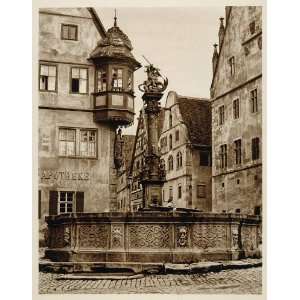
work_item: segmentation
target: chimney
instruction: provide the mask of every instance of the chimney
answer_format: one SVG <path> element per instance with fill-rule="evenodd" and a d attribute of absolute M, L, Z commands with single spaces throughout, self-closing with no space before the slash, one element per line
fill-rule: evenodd
<path fill-rule="evenodd" d="M 223 42 L 225 31 L 224 22 L 223 24 L 224 18 L 222 17 L 220 17 L 220 24 L 218 36 L 219 36 L 219 44 L 220 48 Z"/>
<path fill-rule="evenodd" d="M 218 44 L 217 46 L 217 44 L 212 45 L 214 46 L 214 51 L 212 59 L 213 69 L 213 73 L 214 75 L 215 71 L 217 64 L 219 56 L 217 49 Z"/>

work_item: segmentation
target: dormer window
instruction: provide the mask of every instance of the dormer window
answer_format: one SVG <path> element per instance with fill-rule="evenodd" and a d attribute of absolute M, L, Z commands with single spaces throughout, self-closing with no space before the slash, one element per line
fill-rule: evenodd
<path fill-rule="evenodd" d="M 74 41 L 78 40 L 78 26 L 76 25 L 66 24 L 62 24 L 61 31 L 61 39 L 64 40 L 74 40 Z"/>
<path fill-rule="evenodd" d="M 123 70 L 118 68 L 113 68 L 112 71 L 112 90 L 115 91 L 122 91 L 123 87 Z"/>

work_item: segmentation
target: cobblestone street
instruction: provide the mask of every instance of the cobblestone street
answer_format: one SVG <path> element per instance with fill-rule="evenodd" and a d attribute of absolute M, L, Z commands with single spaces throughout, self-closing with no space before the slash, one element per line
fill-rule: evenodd
<path fill-rule="evenodd" d="M 123 294 L 146 293 L 184 294 L 260 294 L 262 290 L 262 267 L 237 270 L 225 270 L 217 273 L 197 274 L 178 274 L 156 275 L 149 275 L 139 279 L 107 280 L 109 279 L 99 280 L 77 279 L 60 279 L 65 276 L 61 274 L 45 273 L 40 272 L 39 276 L 40 285 L 39 290 L 40 294 L 94 294 Z"/>

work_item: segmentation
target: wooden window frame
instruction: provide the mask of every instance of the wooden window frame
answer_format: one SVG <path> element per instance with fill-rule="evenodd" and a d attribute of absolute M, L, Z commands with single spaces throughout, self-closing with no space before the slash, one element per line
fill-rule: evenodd
<path fill-rule="evenodd" d="M 237 165 L 241 165 L 242 161 L 242 139 L 238 139 L 234 141 L 234 146 L 235 146 L 234 150 L 235 154 L 235 164 Z"/>
<path fill-rule="evenodd" d="M 227 144 L 222 144 L 220 147 L 220 153 L 221 165 L 221 169 L 226 169 L 227 167 Z"/>
<path fill-rule="evenodd" d="M 57 78 L 58 80 L 58 66 L 56 64 L 52 64 L 40 62 L 39 65 L 39 91 L 42 92 L 48 92 L 57 93 L 58 82 Z M 40 79 L 42 75 L 41 74 L 41 66 L 48 66 L 46 67 L 52 66 L 56 68 L 55 79 L 55 90 L 51 90 L 41 89 L 40 84 Z"/>
<path fill-rule="evenodd" d="M 182 197 L 182 185 L 180 184 L 178 184 L 178 199 L 181 199 Z"/>
<path fill-rule="evenodd" d="M 116 92 L 121 92 L 125 91 L 124 84 L 125 83 L 124 76 L 124 72 L 125 68 L 117 66 L 112 66 L 111 71 L 111 84 L 110 82 L 111 87 L 111 91 Z M 120 78 L 118 76 L 118 70 L 121 70 L 122 72 L 122 78 L 121 76 L 122 82 L 122 87 L 116 86 L 118 87 L 114 87 L 113 84 L 113 80 L 114 80 L 113 76 L 113 72 L 116 68 L 117 72 L 117 83 L 118 85 L 118 81 Z"/>
<path fill-rule="evenodd" d="M 219 126 L 220 126 L 224 125 L 225 121 L 225 105 L 220 105 L 218 108 L 218 122 Z"/>
<path fill-rule="evenodd" d="M 69 24 L 63 23 L 61 25 L 61 40 L 74 41 L 78 41 L 78 25 L 73 24 Z M 65 38 L 64 39 L 63 32 L 63 28 L 64 26 L 68 27 L 68 30 L 70 26 L 71 27 L 76 28 L 76 35 L 75 39 Z M 69 29 L 68 31 L 68 37 L 69 35 Z"/>
<path fill-rule="evenodd" d="M 175 133 L 175 141 L 179 141 L 179 130 L 176 130 Z"/>
<path fill-rule="evenodd" d="M 182 168 L 183 164 L 182 163 L 182 152 L 180 151 L 178 151 L 176 157 L 176 164 L 177 170 L 181 168 Z"/>
<path fill-rule="evenodd" d="M 70 213 L 76 212 L 76 200 L 75 196 L 76 192 L 74 191 L 67 191 L 61 190 L 59 191 L 58 192 L 57 209 L 57 214 Z M 72 193 L 72 211 L 70 212 L 67 211 L 67 203 L 68 205 L 67 197 L 67 193 Z M 61 211 L 60 204 L 63 203 L 65 204 L 65 211 L 63 212 Z M 61 201 L 61 194 L 64 193 L 65 193 L 66 200 L 65 201 Z"/>
<path fill-rule="evenodd" d="M 98 134 L 98 129 L 96 128 L 73 127 L 62 126 L 60 126 L 59 125 L 57 134 L 58 136 L 58 157 L 65 158 L 87 159 L 98 159 L 98 143 L 99 139 Z M 61 129 L 64 129 L 75 130 L 75 155 L 61 155 L 59 152 L 59 142 L 60 144 L 59 134 Z M 84 131 L 94 131 L 95 133 L 95 156 L 81 156 L 80 154 L 81 132 Z"/>
<path fill-rule="evenodd" d="M 236 71 L 236 67 L 235 56 L 231 56 L 229 59 L 230 73 L 231 77 L 233 77 L 235 75 Z"/>
<path fill-rule="evenodd" d="M 259 89 L 255 88 L 251 90 L 250 91 L 250 111 L 253 115 L 254 114 L 258 112 L 258 90 Z M 251 96 L 254 95 L 251 93 L 255 92 L 256 90 L 256 97 Z M 252 109 L 255 107 L 255 110 Z"/>
<path fill-rule="evenodd" d="M 107 92 L 108 90 L 108 70 L 107 66 L 103 66 L 103 67 L 96 69 L 96 76 L 95 80 L 96 82 L 95 81 L 96 93 L 98 93 Z M 106 73 L 106 89 L 104 90 L 99 91 L 99 82 L 101 81 L 102 86 L 103 84 L 103 79 L 102 77 L 99 81 L 98 73 L 99 75 L 100 71 L 102 71 Z"/>
<path fill-rule="evenodd" d="M 69 93 L 71 94 L 80 95 L 88 95 L 89 93 L 89 68 L 87 67 L 75 66 L 71 66 L 70 69 L 70 74 L 69 85 L 70 89 Z M 85 93 L 75 92 L 72 91 L 72 78 L 73 80 L 72 74 L 72 70 L 74 69 L 79 69 L 79 82 L 80 80 L 80 69 L 84 69 L 87 70 L 86 87 L 86 91 Z"/>
<path fill-rule="evenodd" d="M 86 129 L 80 128 L 79 131 L 79 157 L 82 158 L 97 158 L 97 138 L 98 134 L 97 129 Z M 87 155 L 88 156 L 81 155 L 81 134 L 83 131 L 87 131 L 88 133 L 88 139 L 89 139 L 91 131 L 95 133 L 95 142 L 94 140 L 95 148 L 95 155 L 91 156 Z M 90 144 L 92 143 L 88 140 L 87 143 L 87 147 L 89 147 L 89 143 Z"/>
<path fill-rule="evenodd" d="M 252 161 L 255 161 L 260 159 L 260 138 L 258 137 L 254 137 L 256 138 L 252 138 L 251 143 L 251 147 Z"/>
<path fill-rule="evenodd" d="M 233 100 L 233 119 L 235 119 L 235 120 L 240 118 L 240 102 L 239 98 L 237 98 Z"/>
<path fill-rule="evenodd" d="M 170 171 L 174 170 L 174 160 L 172 155 L 171 154 L 168 158 L 168 171 Z"/>

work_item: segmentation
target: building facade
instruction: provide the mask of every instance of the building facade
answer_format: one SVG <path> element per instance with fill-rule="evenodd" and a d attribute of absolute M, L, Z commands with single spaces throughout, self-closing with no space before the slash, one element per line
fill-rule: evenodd
<path fill-rule="evenodd" d="M 143 190 L 142 185 L 140 182 L 140 175 L 145 164 L 145 157 L 147 150 L 147 141 L 148 137 L 147 126 L 147 119 L 145 116 L 144 108 L 142 108 L 139 115 L 135 139 L 133 146 L 128 181 L 129 179 L 130 199 L 129 198 L 130 206 L 130 210 L 135 211 L 143 207 Z M 159 114 L 155 119 L 155 122 L 157 131 L 157 135 L 160 136 L 161 131 L 163 122 L 164 114 L 164 110 L 161 110 Z"/>
<path fill-rule="evenodd" d="M 208 99 L 193 98 L 177 95 L 175 91 L 170 91 L 166 99 L 164 119 L 162 130 L 159 140 L 160 151 L 162 164 L 165 165 L 166 177 L 166 181 L 163 187 L 163 206 L 170 206 L 176 208 L 191 208 L 203 211 L 211 211 L 211 116 L 210 103 Z"/>
<path fill-rule="evenodd" d="M 262 7 L 256 6 L 243 7 L 226 7 L 226 25 L 223 24 L 223 18 L 220 18 L 219 38 L 219 53 L 216 44 L 214 49 L 213 62 L 213 78 L 211 86 L 212 118 L 212 151 L 213 161 L 212 172 L 213 196 L 212 200 L 214 212 L 232 212 L 252 214 L 260 214 L 262 201 Z"/>
<path fill-rule="evenodd" d="M 58 9 L 41 9 L 39 15 L 39 169 L 39 211 L 40 225 L 44 224 L 44 216 L 75 212 L 98 212 L 113 211 L 118 209 L 116 188 L 117 184 L 117 176 L 116 172 L 120 150 L 116 145 L 116 131 L 119 126 L 128 125 L 133 122 L 134 108 L 133 73 L 140 65 L 131 54 L 132 46 L 130 41 L 117 25 L 116 17 L 113 28 L 105 30 L 94 8 L 60 8 Z"/>

